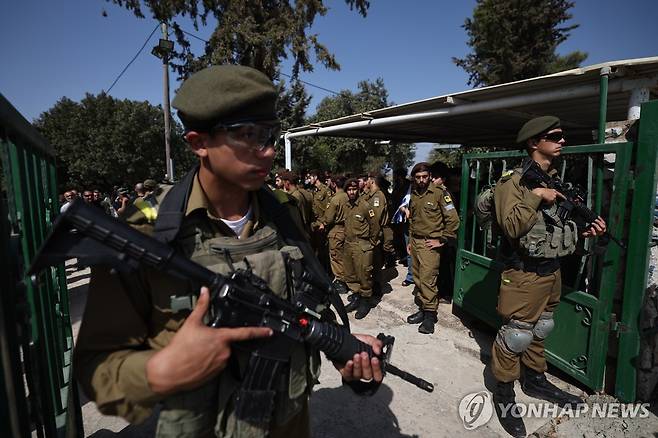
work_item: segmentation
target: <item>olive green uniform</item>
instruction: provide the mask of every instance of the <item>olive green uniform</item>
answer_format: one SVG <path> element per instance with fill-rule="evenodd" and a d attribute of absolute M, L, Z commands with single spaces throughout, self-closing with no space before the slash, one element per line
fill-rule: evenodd
<path fill-rule="evenodd" d="M 323 215 L 328 206 L 331 196 L 331 191 L 324 183 L 319 183 L 316 187 L 313 193 L 313 204 L 312 208 L 315 221 L 319 220 Z"/>
<path fill-rule="evenodd" d="M 373 251 L 377 236 L 377 224 L 374 213 L 365 199 L 358 198 L 354 203 L 348 201 L 345 207 L 345 248 L 343 261 L 344 265 L 345 280 L 350 290 L 364 298 L 372 297 Z"/>
<path fill-rule="evenodd" d="M 419 193 L 416 189 L 412 190 L 410 201 L 410 238 L 412 265 L 412 273 L 415 285 L 414 294 L 420 301 L 422 310 L 436 312 L 438 305 L 437 279 L 440 263 L 440 248 L 428 249 L 425 243 L 425 239 L 438 239 L 445 243 L 455 239 L 460 222 L 457 211 L 447 190 L 443 185 L 439 186 L 430 184 L 423 194 Z"/>
<path fill-rule="evenodd" d="M 248 359 L 248 353 L 234 349 L 231 356 L 234 365 L 197 389 L 163 397 L 153 392 L 148 384 L 145 371 L 146 362 L 157 351 L 169 344 L 190 311 L 175 304 L 174 298 L 192 299 L 199 292 L 191 290 L 189 284 L 158 271 L 144 268 L 131 275 L 119 274 L 100 267 L 92 269 L 89 293 L 74 355 L 74 369 L 78 380 L 103 414 L 121 416 L 131 422 L 141 422 L 150 415 L 156 403 L 161 402 L 163 406 L 158 421 L 157 437 L 217 436 L 222 437 L 263 437 L 263 431 L 236 417 L 234 408 L 240 383 L 233 372 L 244 373 Z M 287 299 L 286 278 L 281 252 L 297 248 L 286 246 L 265 212 L 261 210 L 255 192 L 250 195 L 253 216 L 244 227 L 239 240 L 226 224 L 212 214 L 208 201 L 197 177 L 195 177 L 180 231 L 174 245 L 180 252 L 212 270 L 225 274 L 229 271 L 224 254 L 230 249 L 236 268 L 244 268 L 242 259 L 247 258 L 255 273 L 266 281 L 277 295 Z M 310 436 L 307 400 L 319 371 L 319 355 L 300 345 L 294 348 L 287 366 L 288 371 L 280 375 L 281 385 L 277 384 L 277 397 L 268 432 L 270 437 Z M 258 251 L 246 254 L 244 247 L 258 242 Z M 132 220 L 144 222 L 137 214 Z"/>
<path fill-rule="evenodd" d="M 344 256 L 345 234 L 345 215 L 346 205 L 349 202 L 347 194 L 340 189 L 331 199 L 328 206 L 320 220 L 328 231 L 327 236 L 331 267 L 334 277 L 338 280 L 345 281 L 344 264 L 343 260 Z"/>
<path fill-rule="evenodd" d="M 298 209 L 304 225 L 304 229 L 309 233 L 312 220 L 312 206 L 308 204 L 307 200 L 303 193 L 297 188 L 288 193 L 296 200 Z"/>
<path fill-rule="evenodd" d="M 492 348 L 492 373 L 499 382 L 512 382 L 520 377 L 520 362 L 540 374 L 547 369 L 544 354 L 544 338 L 552 327 L 552 312 L 558 307 L 561 291 L 561 279 L 558 258 L 573 252 L 578 237 L 574 222 L 558 223 L 554 226 L 546 226 L 548 220 L 542 212 L 542 198 L 521 183 L 521 169 L 506 173 L 495 187 L 494 200 L 497 223 L 505 238 L 502 248 L 506 266 L 502 273 L 497 310 L 506 323 L 499 331 L 497 339 Z M 525 341 L 520 344 L 505 336 L 514 330 L 521 331 Z M 554 219 L 558 219 L 551 211 L 547 210 Z M 544 248 L 542 241 L 548 245 Z M 554 228 L 553 232 L 546 231 Z"/>
<path fill-rule="evenodd" d="M 317 229 L 318 226 L 323 215 L 329 204 L 332 192 L 325 184 L 319 183 L 315 188 L 313 195 L 313 215 L 314 217 L 312 226 L 311 243 L 321 264 L 327 271 L 330 269 L 329 252 L 326 235 Z"/>
<path fill-rule="evenodd" d="M 367 192 L 364 196 L 374 214 L 376 233 L 377 238 L 373 254 L 373 273 L 375 284 L 376 282 L 381 289 L 382 279 L 383 257 L 384 231 L 389 221 L 387 200 L 384 194 L 381 190 L 377 189 L 376 191 Z"/>

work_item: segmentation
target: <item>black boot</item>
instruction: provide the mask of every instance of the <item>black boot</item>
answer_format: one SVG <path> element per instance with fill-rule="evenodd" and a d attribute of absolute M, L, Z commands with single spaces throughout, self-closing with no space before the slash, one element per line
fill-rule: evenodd
<path fill-rule="evenodd" d="M 566 392 L 560 389 L 548 381 L 544 373 L 539 373 L 528 367 L 524 367 L 524 377 L 522 383 L 522 389 L 524 393 L 530 396 L 551 402 L 563 407 L 570 404 L 572 409 L 576 409 L 578 405 L 585 403 L 581 398 Z"/>
<path fill-rule="evenodd" d="M 526 437 L 526 431 L 524 423 L 521 417 L 512 415 L 512 413 L 515 409 L 510 407 L 515 404 L 514 382 L 510 382 L 506 383 L 502 382 L 497 382 L 496 388 L 493 394 L 493 399 L 495 411 L 502 427 L 513 437 Z M 503 412 L 505 412 L 505 416 L 503 416 Z"/>
<path fill-rule="evenodd" d="M 425 316 L 424 311 L 421 309 L 416 312 L 412 314 L 407 317 L 407 322 L 411 324 L 416 324 L 420 323 L 424 320 Z"/>
<path fill-rule="evenodd" d="M 341 280 L 334 280 L 333 282 L 333 286 L 336 291 L 340 294 L 345 294 L 349 292 L 349 288 L 347 287 L 346 283 Z"/>
<path fill-rule="evenodd" d="M 435 325 L 438 321 L 437 312 L 431 311 L 424 311 L 424 318 L 418 329 L 419 332 L 425 334 L 430 334 L 434 333 Z"/>
<path fill-rule="evenodd" d="M 366 317 L 372 308 L 373 306 L 372 302 L 370 298 L 364 298 L 362 297 L 359 302 L 358 308 L 356 309 L 355 316 L 356 319 L 362 319 Z"/>
<path fill-rule="evenodd" d="M 345 307 L 346 312 L 351 312 L 357 309 L 359 306 L 361 299 L 360 295 L 356 294 L 353 294 L 354 298 L 350 300 L 349 296 L 348 298 L 349 302 Z"/>

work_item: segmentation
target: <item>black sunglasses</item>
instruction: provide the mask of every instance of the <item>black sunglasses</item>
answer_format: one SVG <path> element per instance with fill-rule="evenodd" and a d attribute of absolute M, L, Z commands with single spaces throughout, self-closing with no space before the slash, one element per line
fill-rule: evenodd
<path fill-rule="evenodd" d="M 563 132 L 555 132 L 553 133 L 547 134 L 540 136 L 540 139 L 545 139 L 552 142 L 557 143 L 561 140 L 564 139 L 566 140 Z"/>

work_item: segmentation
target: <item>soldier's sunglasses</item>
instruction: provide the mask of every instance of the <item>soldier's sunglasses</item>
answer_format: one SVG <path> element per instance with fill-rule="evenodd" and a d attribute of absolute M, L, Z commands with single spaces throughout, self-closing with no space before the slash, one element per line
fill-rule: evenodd
<path fill-rule="evenodd" d="M 258 151 L 262 151 L 268 147 L 272 147 L 276 148 L 280 134 L 280 125 L 276 124 L 250 123 L 239 123 L 227 125 L 220 124 L 215 126 L 210 130 L 210 134 L 212 135 L 220 131 L 226 131 L 228 143 L 237 147 L 245 147 L 254 149 Z"/>
<path fill-rule="evenodd" d="M 549 141 L 552 142 L 557 143 L 563 139 L 567 140 L 564 138 L 564 133 L 560 131 L 561 132 L 556 132 L 548 134 L 542 135 L 539 139 L 544 139 Z"/>

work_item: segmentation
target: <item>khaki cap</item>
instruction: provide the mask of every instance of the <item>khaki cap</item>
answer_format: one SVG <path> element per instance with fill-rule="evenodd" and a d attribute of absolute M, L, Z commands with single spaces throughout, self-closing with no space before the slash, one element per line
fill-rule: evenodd
<path fill-rule="evenodd" d="M 542 116 L 531 119 L 522 126 L 518 133 L 516 141 L 518 143 L 523 143 L 529 139 L 538 136 L 538 135 L 555 128 L 560 127 L 560 119 L 554 116 Z"/>

